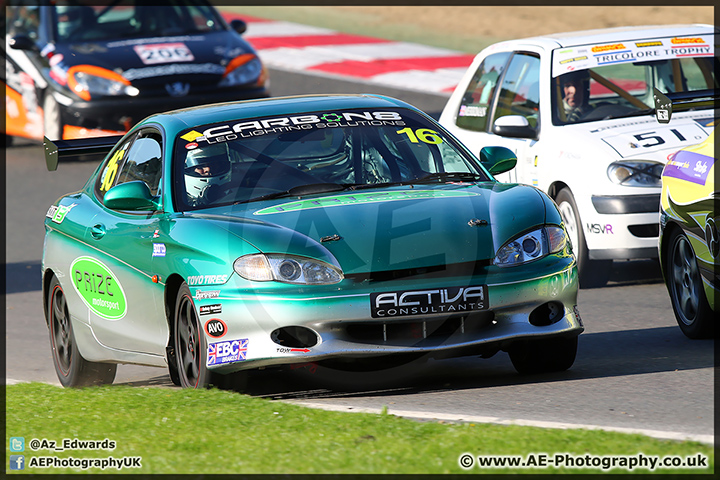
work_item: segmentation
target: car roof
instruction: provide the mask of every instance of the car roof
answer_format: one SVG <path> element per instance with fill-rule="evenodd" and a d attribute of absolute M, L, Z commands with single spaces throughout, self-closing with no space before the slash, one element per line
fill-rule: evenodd
<path fill-rule="evenodd" d="M 629 26 L 557 33 L 526 38 L 507 42 L 533 43 L 552 48 L 559 48 L 590 44 L 600 44 L 651 38 L 674 36 L 681 37 L 695 35 L 705 35 L 718 33 L 720 30 L 711 25 L 703 24 L 679 25 L 659 25 Z"/>
<path fill-rule="evenodd" d="M 404 108 L 417 109 L 411 105 L 394 98 L 371 94 L 355 94 L 349 95 L 317 94 L 267 98 L 205 105 L 170 111 L 148 117 L 141 123 L 157 122 L 161 123 L 167 128 L 179 130 L 198 125 L 202 125 L 256 117 L 292 115 L 316 111 L 333 111 L 341 109 L 362 108 Z"/>

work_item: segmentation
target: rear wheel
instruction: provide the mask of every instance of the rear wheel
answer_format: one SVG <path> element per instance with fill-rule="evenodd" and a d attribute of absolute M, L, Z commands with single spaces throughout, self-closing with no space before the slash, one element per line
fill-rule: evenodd
<path fill-rule="evenodd" d="M 51 92 L 47 91 L 43 103 L 43 120 L 44 136 L 51 140 L 55 140 L 62 139 L 62 135 L 64 126 L 61 119 L 60 106 L 54 98 Z"/>
<path fill-rule="evenodd" d="M 612 260 L 590 260 L 589 254 L 578 209 L 571 191 L 567 187 L 560 190 L 555 199 L 557 204 L 567 231 L 578 263 L 579 283 L 581 288 L 591 288 L 604 286 L 608 282 L 612 266 Z"/>
<path fill-rule="evenodd" d="M 89 362 L 80 355 L 75 338 L 66 299 L 64 292 L 57 279 L 53 277 L 49 289 L 49 295 L 46 307 L 54 366 L 59 380 L 64 387 L 80 387 L 96 385 L 111 384 L 116 376 L 117 364 Z"/>
<path fill-rule="evenodd" d="M 712 337 L 714 332 L 714 315 L 706 299 L 701 276 L 697 263 L 696 256 L 688 239 L 682 231 L 676 230 L 671 237 L 668 257 L 666 267 L 668 287 L 675 316 L 681 330 L 688 338 L 697 339 Z"/>
<path fill-rule="evenodd" d="M 572 366 L 576 357 L 578 340 L 576 336 L 571 338 L 560 337 L 530 340 L 514 344 L 508 351 L 511 360 L 518 373 L 525 374 L 530 374 L 565 371 Z"/>

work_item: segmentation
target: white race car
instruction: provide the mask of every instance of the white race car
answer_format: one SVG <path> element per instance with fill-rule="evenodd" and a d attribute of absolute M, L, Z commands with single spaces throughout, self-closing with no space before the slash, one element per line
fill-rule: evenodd
<path fill-rule="evenodd" d="M 613 259 L 657 258 L 661 181 L 661 173 L 669 155 L 686 146 L 699 143 L 708 136 L 714 121 L 711 101 L 706 107 L 676 114 L 670 125 L 659 125 L 654 117 L 653 87 L 664 93 L 699 92 L 719 88 L 713 67 L 715 27 L 708 25 L 677 25 L 618 28 L 566 33 L 503 42 L 492 45 L 478 54 L 451 96 L 440 117 L 440 122 L 476 153 L 488 144 L 505 146 L 517 153 L 518 167 L 498 177 L 502 181 L 523 183 L 535 186 L 550 194 L 560 208 L 578 260 L 581 287 L 602 286 L 608 281 Z"/>

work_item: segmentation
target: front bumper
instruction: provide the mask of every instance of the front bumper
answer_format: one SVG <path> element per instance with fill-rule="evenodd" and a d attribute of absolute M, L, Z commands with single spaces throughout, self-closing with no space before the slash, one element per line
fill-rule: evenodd
<path fill-rule="evenodd" d="M 222 312 L 200 315 L 207 342 L 216 356 L 221 352 L 229 355 L 219 362 L 217 356 L 209 357 L 208 368 L 224 373 L 263 366 L 301 363 L 343 358 L 363 358 L 408 354 L 428 354 L 439 357 L 478 355 L 505 349 L 513 342 L 535 337 L 556 336 L 577 336 L 584 330 L 577 308 L 577 271 L 574 258 L 548 260 L 545 271 L 536 271 L 532 277 L 519 278 L 502 270 L 482 278 L 417 280 L 384 282 L 373 288 L 361 285 L 356 288 L 327 288 L 314 296 L 302 291 L 285 295 L 243 292 L 225 285 L 213 298 L 206 298 L 209 287 L 192 288 L 198 312 Z M 371 316 L 371 297 L 373 293 L 403 290 L 428 292 L 448 289 L 451 297 L 462 286 L 486 284 L 485 309 L 420 307 L 416 315 Z M 298 327 L 307 333 L 305 343 L 293 343 L 281 332 Z M 208 334 L 208 323 L 220 319 L 227 327 L 219 339 Z M 238 348 L 244 348 L 243 354 L 235 355 Z"/>
<path fill-rule="evenodd" d="M 137 123 L 150 115 L 177 109 L 192 107 L 209 104 L 269 97 L 269 91 L 264 87 L 246 89 L 234 88 L 220 89 L 216 91 L 178 97 L 167 96 L 149 97 L 118 97 L 87 101 L 78 100 L 70 102 L 66 101 L 60 105 L 61 119 L 66 128 L 64 138 L 76 137 L 81 129 L 100 131 L 108 133 L 124 133 Z"/>

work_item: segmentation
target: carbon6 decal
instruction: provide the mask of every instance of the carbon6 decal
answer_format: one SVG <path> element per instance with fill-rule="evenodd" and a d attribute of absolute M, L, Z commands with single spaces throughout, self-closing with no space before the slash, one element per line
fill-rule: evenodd
<path fill-rule="evenodd" d="M 374 293 L 370 294 L 371 314 L 373 318 L 380 318 L 462 312 L 488 309 L 487 288 L 486 284 L 477 286 L 445 288 Z"/>

